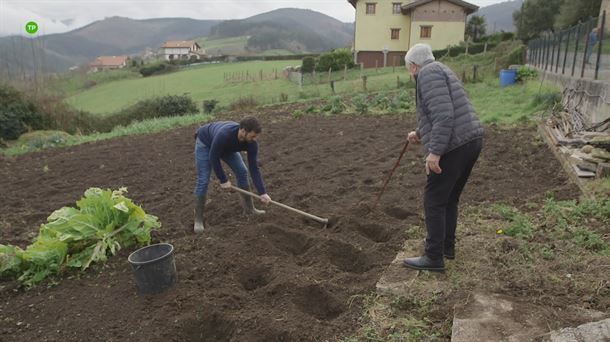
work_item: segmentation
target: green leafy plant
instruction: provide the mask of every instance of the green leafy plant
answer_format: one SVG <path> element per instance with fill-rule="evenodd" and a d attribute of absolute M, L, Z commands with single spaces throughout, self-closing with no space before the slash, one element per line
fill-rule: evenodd
<path fill-rule="evenodd" d="M 304 116 L 305 112 L 303 110 L 297 109 L 299 110 L 295 110 L 292 114 L 293 118 L 302 118 L 300 117 Z"/>
<path fill-rule="evenodd" d="M 494 206 L 494 210 L 499 213 L 501 217 L 505 220 L 509 221 L 508 226 L 504 229 L 504 233 L 509 236 L 514 236 L 526 239 L 528 239 L 532 237 L 534 233 L 534 225 L 531 221 L 528 216 L 520 212 L 515 208 L 508 206 L 499 204 Z"/>
<path fill-rule="evenodd" d="M 161 227 L 157 217 L 145 213 L 143 209 L 124 196 L 126 188 L 113 191 L 90 187 L 85 193 L 83 198 L 76 202 L 76 208 L 64 207 L 52 213 L 41 227 L 36 240 L 24 250 L 11 245 L 0 245 L 0 277 L 16 278 L 26 286 L 31 286 L 51 275 L 60 273 L 66 267 L 85 269 L 95 262 L 105 262 L 110 255 L 115 255 L 121 248 L 137 245 L 146 245 L 150 243 L 150 230 Z"/>
<path fill-rule="evenodd" d="M 516 80 L 518 82 L 523 82 L 527 80 L 535 79 L 538 77 L 538 73 L 535 68 L 530 68 L 525 66 L 521 66 L 517 71 L 517 75 Z"/>
<path fill-rule="evenodd" d="M 210 100 L 205 100 L 203 103 L 203 108 L 205 113 L 208 114 L 212 113 L 212 112 L 216 107 L 216 105 L 220 102 L 217 100 L 214 99 Z"/>
<path fill-rule="evenodd" d="M 385 93 L 381 92 L 377 94 L 373 100 L 374 106 L 379 109 L 383 111 L 388 109 L 391 105 L 392 100 Z"/>
<path fill-rule="evenodd" d="M 322 111 L 327 112 L 329 112 L 333 114 L 338 114 L 345 111 L 346 107 L 344 103 L 343 102 L 342 97 L 337 95 L 338 96 L 332 96 L 324 107 L 322 107 Z"/>
<path fill-rule="evenodd" d="M 356 113 L 363 115 L 369 112 L 369 108 L 368 103 L 367 96 L 363 94 L 355 95 L 352 99 L 352 104 L 354 107 Z"/>

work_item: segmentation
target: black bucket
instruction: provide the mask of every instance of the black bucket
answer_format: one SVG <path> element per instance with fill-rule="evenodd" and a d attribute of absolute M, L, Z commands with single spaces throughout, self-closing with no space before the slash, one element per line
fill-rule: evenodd
<path fill-rule="evenodd" d="M 172 286 L 176 280 L 176 271 L 174 257 L 174 248 L 171 244 L 161 243 L 142 248 L 130 254 L 128 260 L 132 266 L 139 294 L 158 293 Z"/>

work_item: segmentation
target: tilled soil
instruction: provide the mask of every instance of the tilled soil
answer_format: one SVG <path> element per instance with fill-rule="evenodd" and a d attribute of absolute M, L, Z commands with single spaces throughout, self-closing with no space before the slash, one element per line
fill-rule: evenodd
<path fill-rule="evenodd" d="M 204 235 L 192 234 L 193 190 L 195 181 L 193 127 L 149 135 L 127 137 L 0 160 L 0 243 L 27 246 L 49 214 L 62 206 L 73 206 L 88 187 L 116 188 L 127 186 L 128 196 L 143 206 L 147 213 L 158 216 L 164 227 L 153 233 L 153 241 L 174 244 L 178 280 L 175 286 L 162 294 L 138 296 L 126 249 L 104 265 L 97 265 L 83 273 L 71 272 L 29 290 L 15 288 L 13 282 L 0 282 L 0 341 L 336 341 L 355 331 L 362 309 L 355 296 L 370 293 L 384 268 L 391 262 L 404 240 L 405 228 L 423 225 L 421 201 L 425 180 L 422 155 L 418 148 L 410 148 L 393 177 L 378 207 L 371 212 L 368 207 L 397 159 L 408 131 L 414 126 L 414 118 L 340 116 L 291 118 L 284 107 L 275 107 L 260 115 L 265 129 L 260 141 L 260 163 L 271 198 L 321 217 L 339 218 L 338 224 L 327 229 L 278 207 L 268 207 L 266 216 L 249 218 L 242 215 L 237 194 L 222 192 L 212 178 Z M 520 205 L 551 190 L 559 199 L 577 195 L 548 149 L 536 137 L 535 130 L 524 127 L 507 131 L 487 126 L 484 150 L 462 198 L 463 205 L 495 200 Z"/>

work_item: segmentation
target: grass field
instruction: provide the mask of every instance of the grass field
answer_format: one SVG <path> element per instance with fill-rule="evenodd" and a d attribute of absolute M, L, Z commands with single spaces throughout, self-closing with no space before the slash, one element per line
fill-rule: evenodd
<path fill-rule="evenodd" d="M 300 65 L 301 60 L 287 60 L 285 61 L 255 61 L 239 63 L 206 65 L 189 68 L 174 73 L 144 78 L 122 80 L 101 85 L 67 98 L 67 102 L 79 109 L 100 114 L 107 114 L 115 112 L 140 100 L 161 95 L 181 95 L 187 93 L 199 104 L 204 100 L 217 99 L 220 106 L 225 106 L 242 97 L 253 97 L 260 103 L 277 103 L 282 93 L 288 95 L 288 102 L 302 98 L 323 97 L 331 94 L 327 73 L 317 74 L 315 82 L 308 78 L 301 92 L 297 84 L 282 77 L 281 72 L 287 66 Z M 375 70 L 370 69 L 363 72 L 368 76 L 367 89 L 372 91 L 396 88 L 397 75 L 405 82 L 409 76 L 402 67 Z M 351 70 L 346 75 L 348 80 L 335 83 L 335 90 L 339 93 L 350 93 L 362 90 L 362 83 L 359 70 Z M 236 78 L 255 77 L 257 81 L 225 81 L 225 75 L 233 74 Z M 331 74 L 331 80 L 342 80 L 345 72 L 341 71 Z M 258 80 L 261 70 L 263 74 L 264 81 Z M 276 70 L 278 79 L 274 79 Z"/>
<path fill-rule="evenodd" d="M 123 69 L 119 70 L 107 70 L 94 73 L 76 72 L 71 72 L 61 75 L 57 78 L 50 81 L 48 85 L 48 91 L 55 94 L 59 94 L 65 96 L 71 96 L 76 94 L 84 89 L 105 83 L 122 80 L 140 78 L 141 76 L 138 72 L 128 69 Z"/>
<path fill-rule="evenodd" d="M 257 98 L 263 101 L 281 93 L 283 88 L 289 88 L 293 85 L 287 80 L 281 79 L 269 81 L 257 82 L 225 83 L 224 78 L 225 73 L 241 73 L 258 76 L 261 69 L 266 78 L 277 70 L 279 74 L 284 67 L 295 64 L 295 61 L 272 61 L 268 62 L 254 61 L 243 63 L 203 65 L 185 69 L 174 73 L 144 78 L 125 80 L 109 83 L 88 90 L 68 98 L 68 102 L 77 108 L 95 113 L 111 113 L 146 98 L 163 95 L 181 95 L 187 93 L 197 102 L 209 99 L 215 99 L 225 104 L 239 97 L 257 94 Z"/>
<path fill-rule="evenodd" d="M 239 37 L 234 37 L 218 39 L 208 39 L 208 37 L 201 38 L 196 40 L 205 51 L 210 55 L 237 54 L 242 54 L 246 52 L 245 48 L 249 37 L 247 36 L 237 36 Z"/>

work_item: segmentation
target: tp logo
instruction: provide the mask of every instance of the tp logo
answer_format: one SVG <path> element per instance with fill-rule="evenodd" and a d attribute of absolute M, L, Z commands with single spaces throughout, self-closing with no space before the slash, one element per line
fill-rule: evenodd
<path fill-rule="evenodd" d="M 25 25 L 25 29 L 27 33 L 31 34 L 35 34 L 38 30 L 38 24 L 32 20 Z"/>

